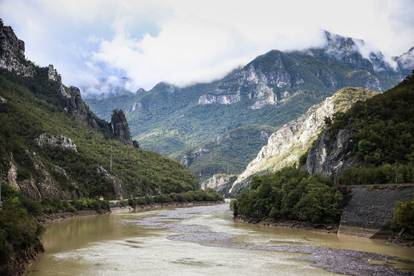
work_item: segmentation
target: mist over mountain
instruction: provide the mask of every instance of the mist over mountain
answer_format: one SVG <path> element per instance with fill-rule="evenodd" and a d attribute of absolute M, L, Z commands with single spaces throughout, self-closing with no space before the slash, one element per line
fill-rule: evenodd
<path fill-rule="evenodd" d="M 216 173 L 240 173 L 266 142 L 271 133 L 280 126 L 304 113 L 311 106 L 319 102 L 337 90 L 346 86 L 362 87 L 377 91 L 385 91 L 400 81 L 411 71 L 412 50 L 395 59 L 388 59 L 379 51 L 372 51 L 363 40 L 345 37 L 324 31 L 325 43 L 323 47 L 311 48 L 301 51 L 292 51 L 286 52 L 274 50 L 259 56 L 247 64 L 235 69 L 221 79 L 206 83 L 199 83 L 184 87 L 180 87 L 163 82 L 159 83 L 150 90 L 142 93 L 134 93 L 105 98 L 89 98 L 88 102 L 93 110 L 106 119 L 113 108 L 121 108 L 126 111 L 132 134 L 144 148 L 164 154 L 177 159 L 191 168 L 196 175 L 204 179 Z"/>

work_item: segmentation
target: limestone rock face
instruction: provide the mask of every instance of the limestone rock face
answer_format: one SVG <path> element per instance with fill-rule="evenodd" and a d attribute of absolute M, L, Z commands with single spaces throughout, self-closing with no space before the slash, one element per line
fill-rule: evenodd
<path fill-rule="evenodd" d="M 77 152 L 77 147 L 75 143 L 69 138 L 62 135 L 51 135 L 46 133 L 42 133 L 39 137 L 35 139 L 35 143 L 40 147 L 43 147 L 47 146 L 49 147 L 60 148 L 64 150 L 68 150 L 70 151 Z"/>
<path fill-rule="evenodd" d="M 205 190 L 208 189 L 213 189 L 225 196 L 228 195 L 229 190 L 236 179 L 237 177 L 236 175 L 228 174 L 216 174 L 201 183 L 201 189 Z"/>
<path fill-rule="evenodd" d="M 246 181 L 254 175 L 259 174 L 276 171 L 299 162 L 299 158 L 308 151 L 325 127 L 325 118 L 331 118 L 336 112 L 348 110 L 355 102 L 365 100 L 377 93 L 361 88 L 346 88 L 338 91 L 331 97 L 328 98 L 320 104 L 312 107 L 303 115 L 297 119 L 284 125 L 275 132 L 269 137 L 268 142 L 260 151 L 255 159 L 251 161 L 243 173 L 241 173 L 233 184 L 231 191 L 240 190 L 235 186 L 246 186 Z M 341 138 L 345 139 L 345 133 Z"/>
<path fill-rule="evenodd" d="M 240 101 L 240 94 L 219 95 L 206 94 L 208 95 L 203 95 L 199 97 L 198 103 L 199 105 L 218 104 L 228 105 L 236 103 Z"/>
<path fill-rule="evenodd" d="M 122 192 L 122 183 L 120 179 L 115 176 L 111 175 L 105 168 L 100 165 L 97 167 L 97 171 L 98 175 L 99 175 L 104 178 L 104 179 L 113 189 L 116 199 L 123 199 Z"/>
<path fill-rule="evenodd" d="M 181 158 L 180 163 L 183 165 L 188 167 L 189 166 L 196 160 L 201 157 L 210 152 L 210 150 L 206 148 L 201 147 L 201 148 L 195 150 L 187 153 Z"/>
<path fill-rule="evenodd" d="M 56 69 L 55 69 L 53 65 L 49 65 L 48 68 L 48 79 L 53 81 L 60 82 L 61 82 L 61 77 L 58 73 Z"/>
<path fill-rule="evenodd" d="M 335 138 L 330 136 L 328 131 L 324 131 L 321 137 L 309 152 L 306 162 L 306 168 L 310 174 L 319 174 L 327 176 L 336 175 L 353 164 L 353 160 L 348 157 L 351 153 L 353 143 L 352 136 L 352 132 L 348 130 L 339 130 L 339 131 Z"/>
<path fill-rule="evenodd" d="M 413 47 L 408 51 L 400 56 L 395 58 L 399 66 L 402 70 L 404 70 L 409 74 L 411 70 L 414 70 L 414 47 Z"/>
<path fill-rule="evenodd" d="M 20 188 L 17 182 L 17 168 L 15 165 L 13 160 L 11 160 L 10 163 L 10 167 L 7 174 L 8 185 L 19 192 Z"/>
<path fill-rule="evenodd" d="M 114 110 L 112 114 L 111 119 L 112 137 L 119 140 L 124 143 L 127 144 L 132 144 L 132 141 L 129 127 L 124 112 L 121 110 Z"/>
<path fill-rule="evenodd" d="M 13 30 L 10 26 L 4 26 L 2 21 L 0 18 L 0 68 L 16 73 L 17 75 L 21 75 L 25 77 L 33 77 L 34 73 L 34 65 L 30 62 L 26 60 L 24 55 L 25 49 L 25 45 L 23 41 L 17 38 Z"/>

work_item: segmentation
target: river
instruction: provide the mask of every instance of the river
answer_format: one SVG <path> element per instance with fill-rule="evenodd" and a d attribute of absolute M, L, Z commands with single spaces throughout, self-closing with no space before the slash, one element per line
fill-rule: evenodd
<path fill-rule="evenodd" d="M 385 241 L 347 236 L 304 230 L 251 225 L 234 222 L 227 203 L 219 205 L 157 210 L 138 213 L 124 213 L 74 218 L 54 223 L 48 226 L 43 236 L 43 242 L 46 250 L 31 267 L 28 274 L 32 276 L 87 275 L 248 275 L 337 275 L 336 273 L 351 275 L 414 275 L 414 249 L 393 245 Z"/>

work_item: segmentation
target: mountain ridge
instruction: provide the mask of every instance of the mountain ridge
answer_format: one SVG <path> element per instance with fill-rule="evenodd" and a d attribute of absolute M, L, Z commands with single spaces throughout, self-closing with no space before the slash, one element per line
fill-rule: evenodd
<path fill-rule="evenodd" d="M 243 158 L 230 157 L 232 152 L 228 146 L 215 142 L 237 129 L 258 137 L 262 131 L 273 131 L 285 123 L 302 115 L 308 108 L 334 93 L 338 89 L 349 86 L 365 87 L 372 90 L 383 91 L 398 83 L 407 73 L 407 69 L 395 69 L 386 61 L 380 52 L 361 53 L 362 41 L 327 33 L 327 44 L 321 48 L 312 48 L 302 51 L 285 52 L 273 50 L 257 57 L 244 66 L 238 67 L 222 78 L 208 83 L 199 83 L 184 87 L 179 87 L 161 82 L 145 93 L 105 99 L 88 99 L 91 108 L 101 116 L 107 118 L 111 109 L 115 107 L 124 109 L 131 128 L 131 132 L 144 148 L 155 151 L 184 162 L 203 180 L 216 173 L 238 174 L 256 154 L 265 142 L 260 142 L 250 145 L 240 145 L 240 154 Z M 197 156 L 197 152 L 203 148 L 214 154 L 201 159 L 187 157 Z M 189 159 L 193 160 L 193 164 L 187 164 Z"/>

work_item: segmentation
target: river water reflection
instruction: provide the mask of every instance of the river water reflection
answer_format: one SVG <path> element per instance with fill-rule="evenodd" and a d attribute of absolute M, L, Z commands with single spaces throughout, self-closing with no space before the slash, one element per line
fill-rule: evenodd
<path fill-rule="evenodd" d="M 414 275 L 414 262 L 414 249 L 396 246 L 383 241 L 378 241 L 361 238 L 314 232 L 303 230 L 250 225 L 234 222 L 227 204 L 210 206 L 161 210 L 138 213 L 127 213 L 75 218 L 51 224 L 42 237 L 46 252 L 31 267 L 29 275 L 167 275 L 321 275 L 337 275 L 336 273 L 352 275 Z"/>

